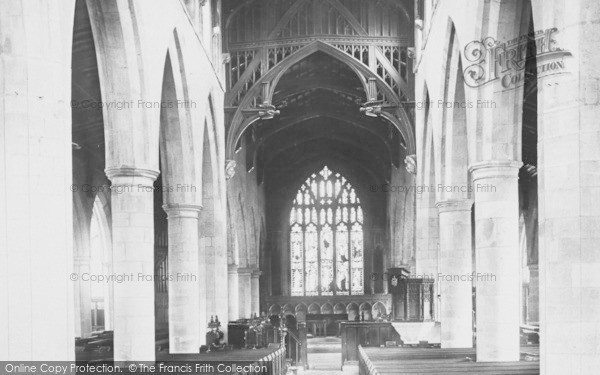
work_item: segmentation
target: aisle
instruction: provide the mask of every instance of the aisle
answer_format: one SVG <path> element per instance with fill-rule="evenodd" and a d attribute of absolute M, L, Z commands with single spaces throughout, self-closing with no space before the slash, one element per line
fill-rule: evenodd
<path fill-rule="evenodd" d="M 336 337 L 317 337 L 317 338 L 308 338 L 308 357 L 309 369 L 303 373 L 307 375 L 338 375 L 342 374 L 341 369 L 341 339 Z"/>

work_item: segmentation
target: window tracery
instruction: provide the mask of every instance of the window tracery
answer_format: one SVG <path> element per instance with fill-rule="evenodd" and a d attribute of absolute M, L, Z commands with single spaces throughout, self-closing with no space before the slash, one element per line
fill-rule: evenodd
<path fill-rule="evenodd" d="M 338 173 L 332 172 L 326 165 L 320 172 L 312 174 L 297 191 L 290 214 L 291 290 L 292 296 L 339 295 L 355 295 L 364 293 L 364 274 L 363 226 L 364 216 L 360 201 L 354 189 L 345 177 Z"/>

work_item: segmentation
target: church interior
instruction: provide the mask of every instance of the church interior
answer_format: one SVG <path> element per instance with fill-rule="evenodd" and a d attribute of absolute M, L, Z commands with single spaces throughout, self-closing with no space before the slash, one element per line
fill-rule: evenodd
<path fill-rule="evenodd" d="M 66 360 L 92 364 L 159 363 L 246 364 L 251 374 L 595 374 L 600 366 L 600 105 L 600 3 L 594 0 L 466 0 L 297 0 L 0 0 L 0 283 L 0 361 Z M 230 368 L 213 373 L 242 373 Z"/>

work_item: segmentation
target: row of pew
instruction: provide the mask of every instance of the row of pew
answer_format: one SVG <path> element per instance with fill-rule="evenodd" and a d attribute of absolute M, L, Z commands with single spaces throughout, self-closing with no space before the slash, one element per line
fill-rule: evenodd
<path fill-rule="evenodd" d="M 457 374 L 520 374 L 527 375 L 540 373 L 539 361 L 522 360 L 518 362 L 476 362 L 476 356 L 475 349 L 451 349 L 429 348 L 383 348 L 359 347 L 359 375 L 383 375 L 392 374 L 396 375 L 411 374 L 436 375 Z M 528 348 L 529 353 L 535 350 Z"/>

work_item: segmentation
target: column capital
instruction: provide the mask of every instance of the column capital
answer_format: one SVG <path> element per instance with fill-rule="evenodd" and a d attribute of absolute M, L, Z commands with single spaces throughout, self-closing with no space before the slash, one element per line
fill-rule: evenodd
<path fill-rule="evenodd" d="M 237 272 L 237 273 L 241 275 L 245 275 L 250 276 L 252 273 L 252 268 L 246 267 L 238 267 Z"/>
<path fill-rule="evenodd" d="M 164 211 L 167 213 L 167 218 L 198 218 L 198 213 L 202 210 L 202 206 L 199 205 L 189 204 L 169 203 L 162 206 Z"/>
<path fill-rule="evenodd" d="M 263 272 L 258 269 L 252 269 L 251 273 L 251 277 L 254 278 L 259 278 Z"/>
<path fill-rule="evenodd" d="M 475 163 L 470 166 L 469 171 L 472 175 L 473 181 L 488 178 L 517 178 L 519 170 L 523 164 L 521 161 L 510 160 L 488 160 Z"/>
<path fill-rule="evenodd" d="M 145 185 L 151 186 L 158 176 L 160 172 L 155 170 L 149 169 L 124 166 L 120 167 L 109 167 L 104 170 L 108 178 L 113 184 L 118 185 L 147 184 Z"/>
<path fill-rule="evenodd" d="M 473 200 L 469 199 L 449 199 L 445 200 L 436 202 L 436 206 L 440 213 L 444 212 L 465 211 L 469 211 L 470 213 L 473 204 Z"/>

